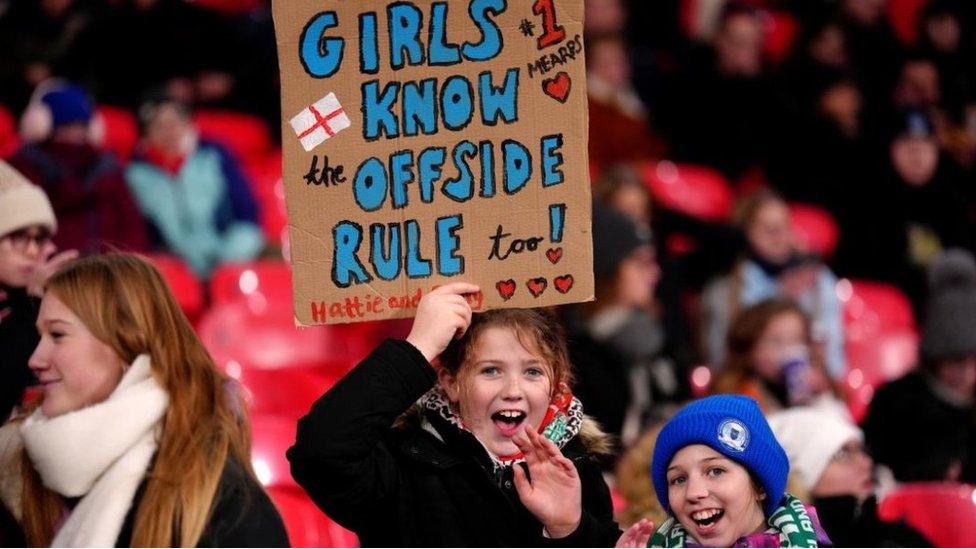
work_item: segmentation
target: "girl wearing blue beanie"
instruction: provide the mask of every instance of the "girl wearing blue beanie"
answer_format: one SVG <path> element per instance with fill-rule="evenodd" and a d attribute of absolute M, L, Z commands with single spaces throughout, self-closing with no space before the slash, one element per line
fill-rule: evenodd
<path fill-rule="evenodd" d="M 647 547 L 824 547 L 832 544 L 818 523 L 815 511 L 785 492 L 789 467 L 787 455 L 774 436 L 757 403 L 748 397 L 736 395 L 716 395 L 687 404 L 665 425 L 657 439 L 651 469 L 651 476 L 658 500 L 670 516 L 650 537 Z M 639 540 L 636 532 L 625 539 Z M 649 530 L 646 524 L 631 528 Z"/>

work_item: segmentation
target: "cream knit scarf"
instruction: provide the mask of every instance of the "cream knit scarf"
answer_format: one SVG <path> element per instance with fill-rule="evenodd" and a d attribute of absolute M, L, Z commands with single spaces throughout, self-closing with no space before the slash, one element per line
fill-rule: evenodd
<path fill-rule="evenodd" d="M 51 542 L 53 547 L 114 547 L 137 490 L 144 478 L 157 448 L 156 435 L 169 401 L 168 393 L 152 378 L 149 356 L 144 354 L 136 358 L 108 399 L 92 406 L 51 418 L 45 417 L 39 409 L 23 422 L 21 432 L 28 455 L 46 487 L 68 498 L 82 497 Z"/>

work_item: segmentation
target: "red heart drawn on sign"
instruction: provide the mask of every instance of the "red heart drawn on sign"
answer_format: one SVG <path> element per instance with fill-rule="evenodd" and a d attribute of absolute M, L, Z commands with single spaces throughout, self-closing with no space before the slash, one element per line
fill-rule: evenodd
<path fill-rule="evenodd" d="M 551 263 L 554 264 L 558 263 L 561 258 L 564 250 L 560 247 L 553 249 L 548 249 L 546 252 L 546 256 Z"/>
<path fill-rule="evenodd" d="M 530 292 L 533 296 L 537 298 L 543 293 L 547 286 L 547 279 L 539 277 L 539 278 L 529 279 L 526 284 Z"/>
<path fill-rule="evenodd" d="M 543 89 L 545 93 L 562 103 L 566 103 L 571 87 L 571 80 L 569 76 L 566 72 L 560 72 L 553 78 L 542 80 Z"/>
<path fill-rule="evenodd" d="M 572 288 L 574 283 L 574 279 L 572 275 L 567 275 L 556 277 L 554 280 L 554 284 L 557 290 L 561 293 L 565 294 Z"/>
<path fill-rule="evenodd" d="M 517 286 L 515 281 L 511 279 L 507 280 L 496 282 L 496 288 L 503 299 L 507 301 L 509 299 L 513 296 Z"/>

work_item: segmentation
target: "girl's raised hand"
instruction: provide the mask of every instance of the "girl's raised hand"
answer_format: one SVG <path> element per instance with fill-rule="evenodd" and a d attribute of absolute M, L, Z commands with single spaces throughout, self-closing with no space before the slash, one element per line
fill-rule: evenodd
<path fill-rule="evenodd" d="M 573 533 L 579 526 L 582 517 L 581 484 L 577 470 L 573 463 L 563 455 L 557 446 L 531 429 L 527 427 L 524 432 L 516 435 L 512 439 L 522 452 L 529 472 L 528 477 L 521 466 L 517 465 L 513 468 L 515 487 L 523 504 L 544 526 L 549 536 L 553 538 L 563 538 Z"/>
<path fill-rule="evenodd" d="M 464 295 L 480 291 L 479 286 L 468 283 L 457 282 L 438 287 L 424 296 L 419 303 L 417 313 L 410 332 L 406 340 L 419 350 L 429 362 L 438 356 L 447 346 L 453 338 L 462 336 L 470 324 L 473 312 Z"/>
<path fill-rule="evenodd" d="M 642 548 L 647 547 L 648 542 L 654 530 L 654 523 L 646 519 L 642 519 L 634 524 L 624 532 L 618 540 L 615 546 L 617 548 Z"/>

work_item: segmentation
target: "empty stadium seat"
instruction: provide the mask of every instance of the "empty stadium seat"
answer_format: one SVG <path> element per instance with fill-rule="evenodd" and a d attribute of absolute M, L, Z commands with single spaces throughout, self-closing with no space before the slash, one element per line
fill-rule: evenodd
<path fill-rule="evenodd" d="M 0 158 L 6 158 L 12 155 L 17 149 L 19 145 L 19 139 L 16 122 L 12 114 L 2 105 L 0 105 Z"/>
<path fill-rule="evenodd" d="M 259 295 L 269 301 L 276 300 L 290 302 L 292 297 L 291 276 L 291 268 L 285 261 L 265 260 L 258 260 L 249 262 L 231 262 L 222 264 L 213 271 L 209 284 L 211 301 L 216 304 L 249 299 Z"/>
<path fill-rule="evenodd" d="M 215 304 L 200 319 L 198 330 L 201 339 L 219 366 L 224 367 L 232 361 L 258 368 L 273 369 L 289 367 L 301 367 L 320 368 L 335 377 L 340 377 L 366 355 L 376 344 L 371 327 L 359 325 L 318 326 L 302 328 L 296 326 L 291 300 L 268 300 L 259 295 L 253 299 Z"/>
<path fill-rule="evenodd" d="M 269 132 L 264 122 L 259 118 L 249 114 L 220 110 L 200 110 L 195 113 L 193 119 L 202 137 L 218 142 L 228 148 L 242 164 L 264 159 L 272 151 L 272 144 Z"/>
<path fill-rule="evenodd" d="M 251 462 L 259 481 L 266 487 L 275 486 L 286 486 L 300 488 L 290 474 L 290 465 L 286 456 L 286 451 L 295 443 L 297 424 L 294 418 L 272 415 L 252 413 L 251 425 L 252 437 Z"/>
<path fill-rule="evenodd" d="M 909 483 L 901 486 L 880 503 L 878 508 L 879 518 L 888 521 L 902 520 L 920 532 L 937 547 L 976 547 L 976 486 L 952 483 Z"/>
<path fill-rule="evenodd" d="M 342 527 L 330 519 L 315 506 L 305 493 L 296 488 L 273 486 L 268 488 L 268 492 L 283 518 L 289 538 L 292 547 L 358 547 L 359 543 L 356 535 Z M 384 520 L 380 516 L 377 520 Z"/>
<path fill-rule="evenodd" d="M 855 421 L 860 422 L 866 414 L 871 400 L 877 388 L 887 382 L 901 377 L 915 367 L 918 355 L 919 337 L 914 329 L 900 328 L 882 332 L 870 338 L 858 341 L 848 341 L 845 348 L 847 364 L 847 373 L 844 381 L 848 407 Z"/>
<path fill-rule="evenodd" d="M 271 414 L 288 418 L 293 424 L 298 419 L 308 413 L 313 403 L 337 381 L 342 372 L 313 367 L 287 367 L 275 369 L 256 368 L 236 361 L 230 361 L 222 364 L 226 373 L 240 382 L 251 414 Z"/>
<path fill-rule="evenodd" d="M 886 3 L 886 8 L 888 18 L 895 35 L 905 46 L 913 46 L 917 43 L 918 37 L 918 23 L 922 8 L 931 0 L 888 0 Z"/>
<path fill-rule="evenodd" d="M 245 14 L 255 10 L 261 8 L 264 3 L 260 0 L 195 0 L 194 3 L 200 7 L 221 13 L 230 16 L 235 16 Z"/>
<path fill-rule="evenodd" d="M 96 123 L 102 125 L 101 148 L 114 154 L 122 162 L 127 162 L 131 156 L 139 140 L 139 129 L 135 115 L 125 108 L 106 105 L 101 105 L 97 107 L 96 118 Z"/>
<path fill-rule="evenodd" d="M 916 330 L 916 325 L 913 309 L 907 296 L 895 286 L 880 282 L 861 280 L 845 280 L 838 281 L 837 293 L 844 305 L 845 338 L 849 343 L 868 339 L 882 332 L 903 329 Z"/>
<path fill-rule="evenodd" d="M 677 164 L 668 160 L 645 164 L 639 168 L 645 183 L 651 191 L 654 199 L 666 207 L 706 221 L 719 222 L 729 221 L 734 198 L 728 182 L 718 171 L 707 167 L 689 164 Z"/>
<path fill-rule="evenodd" d="M 813 205 L 797 203 L 790 203 L 790 208 L 793 231 L 798 244 L 803 250 L 815 253 L 823 258 L 829 258 L 836 249 L 839 238 L 839 230 L 836 222 L 829 212 L 819 207 Z"/>
<path fill-rule="evenodd" d="M 177 257 L 165 254 L 153 254 L 146 256 L 159 270 L 166 281 L 178 304 L 190 321 L 195 323 L 204 309 L 205 302 L 202 284 L 186 263 Z"/>
<path fill-rule="evenodd" d="M 800 30 L 800 24 L 794 16 L 784 11 L 774 10 L 767 12 L 768 16 L 764 18 L 764 38 L 762 50 L 764 55 L 773 65 L 777 65 L 785 61 L 792 51 Z"/>
<path fill-rule="evenodd" d="M 252 191 L 259 206 L 260 220 L 263 231 L 268 241 L 274 245 L 281 246 L 287 242 L 287 214 L 282 177 L 282 161 L 280 149 L 277 149 L 259 161 L 247 163 L 244 167 L 252 186 Z"/>

